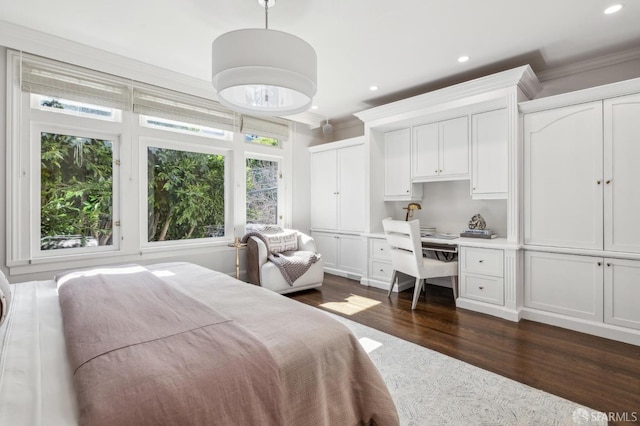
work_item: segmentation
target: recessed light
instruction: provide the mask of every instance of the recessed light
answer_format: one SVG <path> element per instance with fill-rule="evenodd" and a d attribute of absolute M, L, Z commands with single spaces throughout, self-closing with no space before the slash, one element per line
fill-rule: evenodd
<path fill-rule="evenodd" d="M 373 85 L 369 87 L 369 89 L 370 91 L 374 91 L 378 90 L 378 86 Z"/>
<path fill-rule="evenodd" d="M 462 63 L 466 62 L 470 59 L 469 56 L 463 55 L 458 58 L 458 62 Z"/>
<path fill-rule="evenodd" d="M 311 109 L 316 110 L 318 109 L 318 106 L 317 105 L 313 105 L 312 104 Z"/>
<path fill-rule="evenodd" d="M 608 15 L 611 14 L 613 14 L 619 11 L 623 8 L 623 5 L 621 4 L 617 4 L 607 7 L 604 11 L 604 13 Z"/>

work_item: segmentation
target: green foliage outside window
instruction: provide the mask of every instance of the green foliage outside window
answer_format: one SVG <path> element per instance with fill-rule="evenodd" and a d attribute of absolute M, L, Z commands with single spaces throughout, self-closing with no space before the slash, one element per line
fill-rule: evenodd
<path fill-rule="evenodd" d="M 148 241 L 162 241 L 224 236 L 224 156 L 150 147 L 148 153 Z"/>
<path fill-rule="evenodd" d="M 41 133 L 41 246 L 43 250 L 112 244 L 112 187 L 113 179 L 112 166 L 113 150 L 112 141 L 50 133 Z"/>

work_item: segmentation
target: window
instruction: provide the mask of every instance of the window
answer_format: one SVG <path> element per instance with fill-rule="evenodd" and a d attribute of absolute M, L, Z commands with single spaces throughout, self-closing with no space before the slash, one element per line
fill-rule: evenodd
<path fill-rule="evenodd" d="M 147 151 L 148 191 L 147 195 L 148 207 L 148 242 L 153 242 L 205 238 L 210 237 L 223 237 L 225 233 L 225 159 L 224 155 L 148 146 Z"/>
<path fill-rule="evenodd" d="M 289 124 L 286 120 L 243 117 L 210 100 L 18 52 L 9 51 L 7 65 L 7 194 L 5 205 L 7 220 L 7 265 L 18 274 L 59 269 L 62 257 L 80 267 L 103 262 L 134 261 L 173 256 L 178 246 L 196 251 L 203 246 L 225 246 L 242 230 L 244 202 L 250 222 L 281 223 L 286 218 L 283 192 L 282 163 L 289 171 L 291 150 L 285 143 L 289 137 Z M 245 177 L 248 193 L 246 200 L 242 200 Z"/>
<path fill-rule="evenodd" d="M 280 161 L 274 160 L 255 158 L 246 158 L 246 223 L 279 224 L 281 216 L 279 201 L 281 196 L 280 180 Z"/>
<path fill-rule="evenodd" d="M 58 133 L 40 132 L 40 139 L 40 250 L 52 250 L 88 247 L 109 246 L 113 244 L 113 141 Z"/>

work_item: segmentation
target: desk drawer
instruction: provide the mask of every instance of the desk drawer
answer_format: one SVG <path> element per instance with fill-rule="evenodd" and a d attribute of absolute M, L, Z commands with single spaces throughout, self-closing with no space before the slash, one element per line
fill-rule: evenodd
<path fill-rule="evenodd" d="M 370 277 L 381 281 L 390 282 L 393 270 L 392 266 L 390 262 L 378 261 L 372 260 L 370 263 Z"/>
<path fill-rule="evenodd" d="M 460 296 L 467 298 L 489 303 L 500 305 L 504 305 L 504 283 L 502 278 L 468 274 L 462 274 L 460 282 Z"/>
<path fill-rule="evenodd" d="M 370 252 L 370 257 L 374 259 L 390 260 L 390 252 L 389 254 L 390 249 L 385 239 L 371 239 Z"/>
<path fill-rule="evenodd" d="M 462 255 L 462 260 L 461 269 L 466 272 L 470 272 L 495 276 L 498 277 L 503 277 L 503 251 L 498 249 L 491 249 L 468 247 L 463 247 L 461 251 Z"/>

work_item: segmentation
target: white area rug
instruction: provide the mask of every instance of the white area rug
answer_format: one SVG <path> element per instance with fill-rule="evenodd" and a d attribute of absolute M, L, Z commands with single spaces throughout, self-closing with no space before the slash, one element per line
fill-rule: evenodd
<path fill-rule="evenodd" d="M 381 373 L 397 406 L 401 426 L 448 425 L 606 425 L 604 414 L 556 396 L 509 379 L 371 328 L 335 315 L 329 314 L 349 327 L 359 339 Z"/>

